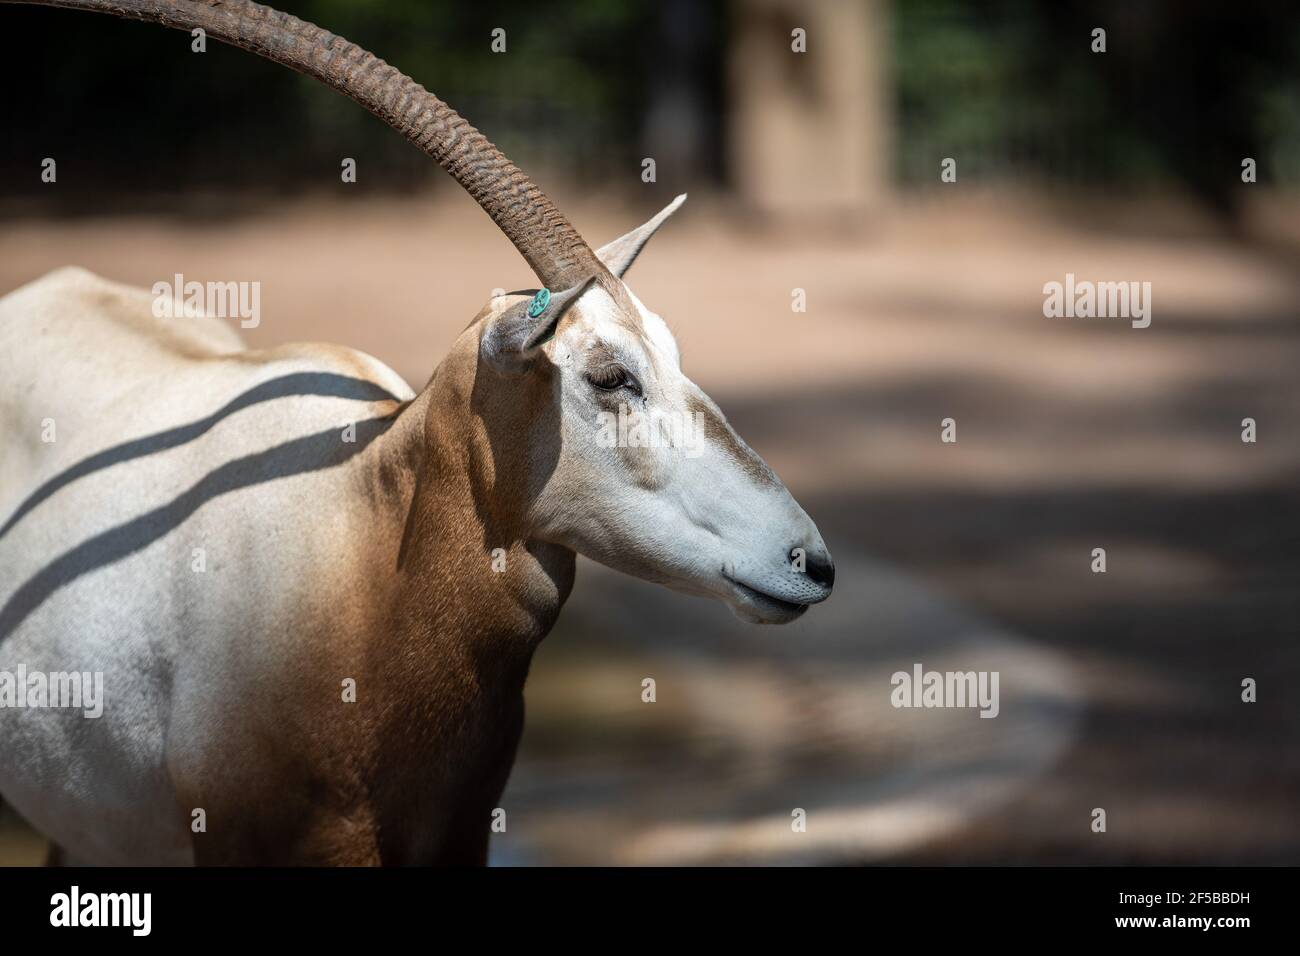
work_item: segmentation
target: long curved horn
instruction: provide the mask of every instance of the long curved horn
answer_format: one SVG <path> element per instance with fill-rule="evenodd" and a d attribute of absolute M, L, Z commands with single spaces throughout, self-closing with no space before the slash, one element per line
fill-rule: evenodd
<path fill-rule="evenodd" d="M 0 0 L 107 13 L 189 31 L 201 27 L 208 36 L 247 50 L 315 78 L 358 102 L 436 160 L 480 205 L 516 247 L 540 279 L 549 288 L 565 288 L 604 270 L 587 244 L 546 195 L 474 127 L 417 82 L 355 44 L 293 16 L 247 0 Z"/>

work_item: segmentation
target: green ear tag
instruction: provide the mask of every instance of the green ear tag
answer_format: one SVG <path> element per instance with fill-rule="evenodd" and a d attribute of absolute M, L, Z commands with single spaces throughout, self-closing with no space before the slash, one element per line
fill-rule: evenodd
<path fill-rule="evenodd" d="M 548 306 L 550 301 L 551 296 L 548 289 L 542 288 L 534 296 L 528 308 L 527 313 L 530 318 L 539 318 Z"/>

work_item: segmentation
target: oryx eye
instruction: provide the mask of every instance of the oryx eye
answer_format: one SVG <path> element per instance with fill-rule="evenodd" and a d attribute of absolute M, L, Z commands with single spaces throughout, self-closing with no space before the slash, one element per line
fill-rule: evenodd
<path fill-rule="evenodd" d="M 588 371 L 586 377 L 590 384 L 596 388 L 606 391 L 613 391 L 626 387 L 639 394 L 640 390 L 639 385 L 627 370 L 619 365 L 610 365 Z"/>

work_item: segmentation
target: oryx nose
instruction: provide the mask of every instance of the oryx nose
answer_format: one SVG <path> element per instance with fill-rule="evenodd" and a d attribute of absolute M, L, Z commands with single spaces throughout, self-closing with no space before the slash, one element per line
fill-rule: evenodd
<path fill-rule="evenodd" d="M 808 578 L 814 583 L 829 590 L 833 587 L 835 576 L 835 570 L 832 558 L 828 551 L 808 549 L 806 553 L 804 570 Z"/>

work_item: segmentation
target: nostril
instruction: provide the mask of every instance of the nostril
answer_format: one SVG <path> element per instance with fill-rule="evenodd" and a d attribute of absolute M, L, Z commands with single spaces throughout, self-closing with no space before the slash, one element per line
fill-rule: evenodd
<path fill-rule="evenodd" d="M 810 580 L 819 585 L 828 589 L 832 588 L 835 580 L 835 572 L 834 565 L 829 553 L 821 552 L 806 552 L 804 556 L 804 572 Z M 794 549 L 793 556 L 801 549 Z"/>

